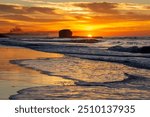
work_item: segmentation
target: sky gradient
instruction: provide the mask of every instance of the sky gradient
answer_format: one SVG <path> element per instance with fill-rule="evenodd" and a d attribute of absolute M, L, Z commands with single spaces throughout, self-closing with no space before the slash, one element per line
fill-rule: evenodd
<path fill-rule="evenodd" d="M 58 0 L 12 0 L 14 1 L 8 0 L 2 0 L 0 3 L 0 28 L 1 32 L 9 32 L 9 30 L 16 26 L 21 27 L 24 32 L 30 32 L 45 31 L 56 32 L 61 29 L 71 29 L 74 33 L 74 35 L 85 36 L 90 34 L 94 36 L 150 36 L 150 1 L 146 0 L 103 0 L 105 1 L 97 0 Z"/>

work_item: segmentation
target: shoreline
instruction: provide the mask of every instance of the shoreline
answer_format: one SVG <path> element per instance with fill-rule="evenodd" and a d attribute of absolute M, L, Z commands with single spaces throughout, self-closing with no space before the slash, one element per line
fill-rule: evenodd
<path fill-rule="evenodd" d="M 59 77 L 50 76 L 42 74 L 39 72 L 32 69 L 28 69 L 14 64 L 12 64 L 11 65 L 10 60 L 18 59 L 17 60 L 21 59 L 22 60 L 26 58 L 32 59 L 52 57 L 54 58 L 58 57 L 62 57 L 64 55 L 53 53 L 48 53 L 40 52 L 25 48 L 21 47 L 2 46 L 0 46 L 0 55 L 1 53 L 0 60 L 0 65 L 1 63 L 0 70 L 0 79 L 1 83 L 0 90 L 1 90 L 0 95 L 0 99 L 8 99 L 10 95 L 14 94 L 18 94 L 16 92 L 21 89 L 31 87 L 37 86 L 54 85 L 60 85 L 64 83 L 68 84 L 71 83 L 70 81 Z"/>
<path fill-rule="evenodd" d="M 21 67 L 23 67 L 29 69 L 35 70 L 36 71 L 41 73 L 39 74 L 44 74 L 50 76 L 63 77 L 64 79 L 76 81 L 80 81 L 80 80 L 74 79 L 67 77 L 58 75 L 54 75 L 50 72 L 41 70 L 37 68 L 27 66 L 20 63 L 20 61 L 24 61 L 33 60 L 42 60 L 40 59 L 25 59 L 23 60 L 11 60 L 10 63 L 13 64 L 17 65 Z M 46 59 L 46 58 L 45 57 L 45 59 Z M 82 82 L 83 81 L 81 81 L 81 82 Z"/>
<path fill-rule="evenodd" d="M 150 58 L 150 54 L 131 53 L 127 52 L 112 51 L 108 49 L 104 50 L 99 49 L 95 48 L 91 48 L 84 46 L 77 46 L 77 48 L 73 45 L 69 45 L 63 46 L 65 45 L 46 44 L 28 43 L 20 41 L 17 42 L 9 39 L 8 40 L 2 41 L 2 44 L 10 46 L 21 47 L 28 48 L 32 50 L 39 51 L 39 52 L 54 53 L 63 54 L 69 56 L 81 58 L 91 60 L 102 61 L 115 63 L 127 65 L 133 67 L 145 69 L 150 69 L 150 60 L 147 60 Z M 87 53 L 83 51 L 91 51 Z M 80 49 L 77 49 L 78 48 Z"/>
<path fill-rule="evenodd" d="M 88 92 L 85 88 L 87 88 L 90 90 L 101 90 L 105 89 L 108 94 L 100 99 L 108 99 L 108 95 L 114 95 L 109 92 L 115 91 L 118 87 L 118 89 L 115 95 L 125 95 L 123 90 L 138 91 L 136 96 L 131 97 L 121 97 L 121 99 L 140 99 L 145 91 L 145 99 L 149 99 L 149 92 L 148 94 L 149 89 L 150 77 L 148 73 L 150 68 L 149 55 L 147 54 L 139 54 L 123 53 L 122 55 L 117 52 L 111 53 L 111 51 L 92 48 L 90 52 L 86 53 L 86 51 L 90 49 L 90 47 L 79 46 L 77 51 L 75 46 L 72 47 L 71 45 L 66 46 L 46 44 L 29 44 L 21 42 L 22 44 L 15 45 L 13 46 L 20 47 L 24 47 L 28 49 L 34 50 L 38 52 L 51 53 L 64 54 L 64 57 L 59 59 L 39 58 L 33 59 L 11 60 L 10 63 L 18 65 L 24 68 L 31 69 L 40 72 L 40 74 L 44 74 L 48 76 L 52 76 L 61 77 L 65 79 L 65 80 L 69 80 L 73 82 L 73 84 L 62 84 L 62 86 L 50 86 L 52 85 L 37 87 L 30 87 L 26 89 L 19 90 L 16 95 L 11 95 L 9 99 L 67 99 L 78 99 L 83 91 Z M 75 92 L 75 87 L 80 91 L 76 98 L 73 98 L 72 95 L 61 98 L 61 95 L 57 97 L 53 97 L 53 94 L 57 95 L 61 93 L 59 91 L 55 93 L 53 91 L 58 89 L 62 90 L 62 92 L 66 90 Z M 37 97 L 32 97 L 32 93 L 28 92 L 33 90 L 37 88 L 37 93 L 41 93 L 42 95 Z M 99 70 L 104 70 L 106 73 L 101 75 L 95 72 L 96 69 Z M 102 68 L 106 65 L 104 63 L 112 65 L 108 70 L 107 66 L 106 69 Z M 85 74 L 78 69 L 85 66 Z M 124 67 L 130 69 L 126 71 L 126 70 L 119 74 L 120 70 L 124 70 Z M 89 66 L 93 67 L 99 64 L 100 66 L 95 68 L 91 70 Z M 92 97 L 88 99 L 98 99 L 99 95 L 98 97 Z M 116 78 L 113 73 L 113 69 L 116 71 Z M 75 75 L 76 69 L 73 68 L 76 66 L 78 71 Z M 118 99 L 117 97 L 109 98 L 110 99 Z M 87 77 L 87 73 L 93 74 Z M 47 92 L 41 92 L 41 88 L 45 91 Z M 98 92 L 104 94 L 106 92 Z M 27 93 L 31 95 L 23 95 Z M 84 97 L 80 99 L 88 98 L 83 96 Z M 45 94 L 49 95 L 47 98 Z M 80 55 L 79 52 L 80 49 L 81 51 Z M 111 71 L 108 73 L 105 71 Z M 68 89 L 69 87 L 74 89 Z M 103 79 L 98 79 L 98 77 L 101 78 Z M 114 65 L 117 66 L 113 68 Z M 77 52 L 77 54 L 72 54 L 75 53 Z M 54 68 L 49 67 L 53 66 Z M 20 46 L 23 44 L 24 46 Z M 95 91 L 92 93 L 96 93 Z M 95 55 L 98 54 L 99 56 Z M 41 96 L 44 95 L 45 97 Z M 77 66 L 80 65 L 82 66 Z M 72 92 L 67 92 L 70 93 Z"/>
<path fill-rule="evenodd" d="M 149 77 L 145 77 L 139 75 L 145 72 L 143 71 L 137 75 L 131 72 L 131 73 L 126 72 L 123 74 L 127 77 L 126 78 L 115 81 L 105 82 L 93 82 L 96 80 L 89 82 L 84 80 L 80 80 L 72 78 L 69 77 L 70 80 L 75 80 L 75 85 L 70 85 L 58 86 L 53 86 L 47 85 L 49 86 L 36 87 L 32 87 L 25 89 L 20 90 L 19 89 L 18 94 L 10 96 L 10 99 L 46 99 L 65 99 L 65 96 L 64 98 L 60 98 L 56 97 L 55 98 L 52 96 L 53 94 L 54 92 L 51 90 L 53 89 L 61 87 L 61 91 L 63 89 L 62 87 L 66 88 L 66 90 L 70 90 L 69 87 L 74 87 L 78 88 L 82 90 L 86 90 L 85 88 L 92 90 L 91 89 L 93 88 L 97 90 L 103 88 L 107 88 L 110 90 L 116 90 L 116 88 L 122 90 L 139 90 L 138 93 L 139 91 L 138 95 L 141 93 L 146 92 L 149 90 L 150 90 L 147 86 L 150 82 L 150 81 Z M 42 61 L 42 63 L 46 61 L 49 61 L 48 57 L 47 59 L 31 60 L 21 60 L 22 61 L 16 60 L 18 61 L 14 61 L 13 60 L 14 64 L 20 65 L 24 67 L 27 67 L 31 69 L 37 70 L 35 66 L 31 67 L 29 65 L 31 64 L 23 64 L 20 62 L 24 62 L 28 63 L 28 62 L 29 61 L 33 61 L 29 63 L 34 63 L 35 60 L 38 64 L 36 64 L 37 67 L 39 72 L 49 75 L 55 75 L 50 71 L 44 71 L 37 65 L 40 64 L 38 61 Z M 46 90 L 46 94 L 47 93 L 49 92 L 49 97 L 46 97 L 42 98 L 42 96 L 34 97 L 36 96 L 29 96 L 33 93 L 28 92 L 29 91 L 35 90 L 39 91 L 42 93 L 40 90 Z M 129 97 L 128 96 L 125 98 L 122 97 L 122 99 L 132 99 Z M 88 98 L 91 99 L 99 99 L 97 98 L 91 97 L 93 98 Z M 24 95 L 27 93 L 27 91 L 30 95 Z M 136 97 L 137 98 L 131 98 L 134 99 L 141 99 Z M 119 99 L 117 98 L 109 98 L 112 99 Z M 74 99 L 78 99 L 78 97 L 76 98 L 72 98 Z M 84 99 L 86 97 L 84 97 L 80 99 Z M 147 73 L 149 71 L 144 71 Z M 62 76 L 61 77 L 65 78 L 66 77 Z M 67 98 L 66 96 L 66 99 L 68 99 L 71 97 Z M 45 95 L 45 93 L 41 94 L 44 95 Z M 143 99 L 147 99 L 149 98 L 145 98 Z M 52 94 L 50 93 L 52 92 L 53 92 Z M 48 63 L 47 65 L 49 66 Z M 136 68 L 135 71 L 136 73 Z M 56 94 L 57 96 L 57 91 Z M 133 74 L 135 75 L 131 75 Z M 59 76 L 61 75 L 57 75 Z M 67 76 L 66 78 L 68 78 Z M 39 93 L 38 91 L 37 93 Z M 49 91 L 50 89 L 50 92 Z"/>

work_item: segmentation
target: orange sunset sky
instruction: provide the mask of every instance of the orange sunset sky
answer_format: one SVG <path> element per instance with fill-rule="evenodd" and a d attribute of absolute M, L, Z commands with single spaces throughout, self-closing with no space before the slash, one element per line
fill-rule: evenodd
<path fill-rule="evenodd" d="M 94 36 L 150 36 L 150 0 L 0 0 L 0 29 L 1 33 L 7 32 L 15 26 L 19 26 L 25 32 L 51 31 L 52 36 L 56 32 L 61 29 L 70 29 L 74 32 L 74 36 L 85 36 L 90 34 Z"/>

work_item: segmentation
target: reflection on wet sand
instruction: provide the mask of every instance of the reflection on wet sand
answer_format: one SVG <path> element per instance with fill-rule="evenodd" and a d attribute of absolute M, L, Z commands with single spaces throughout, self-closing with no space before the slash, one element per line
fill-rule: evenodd
<path fill-rule="evenodd" d="M 65 78 L 65 79 L 69 79 L 75 81 L 75 84 L 71 86 L 67 85 L 68 86 L 50 86 L 34 87 L 30 87 L 26 89 L 20 90 L 17 95 L 14 95 L 10 96 L 10 99 L 149 99 L 150 97 L 150 91 L 149 93 L 150 85 L 150 74 L 149 70 L 136 68 L 120 64 L 108 62 L 97 61 L 82 59 L 74 57 L 64 56 L 66 57 L 58 58 L 43 59 L 29 60 L 20 60 L 12 61 L 16 64 L 32 69 L 40 71 L 43 73 L 57 76 L 61 76 Z"/>
<path fill-rule="evenodd" d="M 90 60 L 67 56 L 61 55 L 63 54 L 47 53 L 41 52 L 23 48 L 13 47 L 4 47 L 0 47 L 0 99 L 8 99 L 9 95 L 11 99 L 150 99 L 150 94 L 149 90 L 150 86 L 150 73 L 148 69 L 142 69 L 131 67 L 124 65 L 115 63 Z M 10 59 L 12 63 L 14 62 L 15 64 L 10 64 Z M 19 67 L 18 65 L 23 66 L 25 67 Z M 18 91 L 18 94 L 15 92 Z"/>
<path fill-rule="evenodd" d="M 16 93 L 16 91 L 20 90 L 20 89 L 34 86 L 53 85 L 61 85 L 65 83 L 68 84 L 73 83 L 72 81 L 64 79 L 60 77 L 44 75 L 39 73 L 41 72 L 33 70 L 21 67 L 17 66 L 19 65 L 10 64 L 10 60 L 24 59 L 28 59 L 45 58 L 54 58 L 63 57 L 63 55 L 61 54 L 50 53 L 40 52 L 29 49 L 15 47 L 11 47 L 1 46 L 0 49 L 0 99 L 8 99 L 9 96 Z"/>
<path fill-rule="evenodd" d="M 109 99 L 149 99 L 150 92 L 147 90 L 140 91 L 135 89 L 127 88 L 112 88 L 101 86 L 95 87 L 97 86 L 43 86 L 39 87 L 35 87 L 24 89 L 19 91 L 17 95 L 13 95 L 9 98 L 11 99 L 22 100 L 41 100 L 39 99 L 52 100 L 87 100 L 92 99 L 90 100 Z"/>

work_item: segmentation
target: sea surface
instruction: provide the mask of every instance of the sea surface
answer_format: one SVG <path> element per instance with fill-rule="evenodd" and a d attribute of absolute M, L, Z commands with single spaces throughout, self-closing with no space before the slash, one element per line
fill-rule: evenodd
<path fill-rule="evenodd" d="M 110 50 L 109 48 L 116 46 L 128 48 L 133 47 L 139 47 L 150 46 L 150 37 L 138 37 L 133 38 L 125 37 L 119 38 L 115 37 L 109 38 L 98 39 L 98 42 L 94 43 L 78 43 L 72 42 L 71 43 L 72 39 L 62 39 L 56 38 L 52 39 L 42 38 L 25 38 L 21 37 L 16 39 L 0 39 L 0 44 L 8 46 L 0 46 L 0 99 L 67 99 L 150 99 L 150 54 L 137 52 L 138 53 L 115 51 Z M 81 38 L 76 40 L 82 40 Z"/>

